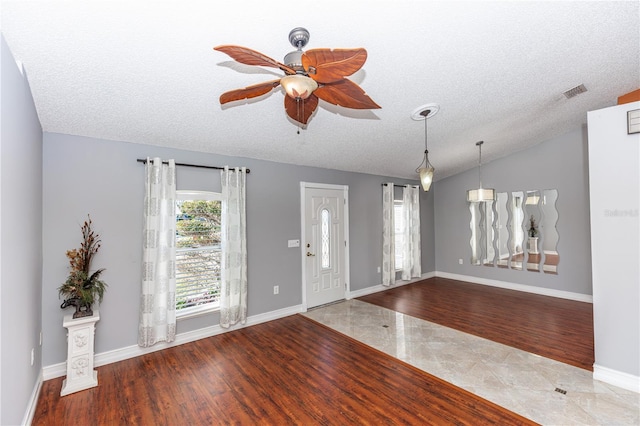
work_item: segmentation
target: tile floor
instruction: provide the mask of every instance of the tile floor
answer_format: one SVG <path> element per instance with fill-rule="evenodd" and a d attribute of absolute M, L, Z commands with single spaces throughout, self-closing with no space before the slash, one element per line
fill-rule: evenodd
<path fill-rule="evenodd" d="M 591 372 L 419 319 L 357 300 L 350 300 L 310 310 L 303 315 L 451 383 L 543 425 L 640 425 L 640 394 L 593 380 Z M 557 388 L 567 394 L 558 392 Z"/>

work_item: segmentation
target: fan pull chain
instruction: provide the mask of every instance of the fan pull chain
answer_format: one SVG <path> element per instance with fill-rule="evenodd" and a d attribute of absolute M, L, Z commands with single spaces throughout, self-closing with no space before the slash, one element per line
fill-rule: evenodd
<path fill-rule="evenodd" d="M 298 122 L 297 131 L 298 136 L 300 133 L 300 129 L 301 125 L 300 124 L 301 122 L 300 117 L 301 119 L 300 111 L 301 107 L 300 106 L 301 102 L 301 98 L 299 97 L 296 98 L 297 108 L 298 117 L 297 124 Z M 304 117 L 304 102 L 302 102 L 302 113 Z"/>
<path fill-rule="evenodd" d="M 300 103 L 301 103 L 302 115 L 302 119 L 304 116 L 304 101 L 301 100 Z M 298 134 L 300 134 L 300 132 L 301 124 L 298 129 Z"/>

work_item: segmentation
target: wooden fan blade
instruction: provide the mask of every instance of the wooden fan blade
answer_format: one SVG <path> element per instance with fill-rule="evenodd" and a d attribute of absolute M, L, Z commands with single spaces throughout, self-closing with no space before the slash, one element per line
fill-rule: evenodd
<path fill-rule="evenodd" d="M 355 109 L 377 109 L 381 108 L 365 93 L 363 89 L 355 83 L 347 79 L 342 79 L 341 81 L 321 86 L 313 92 L 318 98 L 335 105 Z"/>
<path fill-rule="evenodd" d="M 306 125 L 309 119 L 318 106 L 318 98 L 313 94 L 304 100 L 296 100 L 286 95 L 284 103 L 287 115 L 299 123 Z"/>
<path fill-rule="evenodd" d="M 306 52 L 302 55 L 302 64 L 311 79 L 323 84 L 335 82 L 340 80 L 347 76 L 351 75 L 362 67 L 367 58 L 367 53 L 365 49 L 361 48 L 355 49 L 313 49 Z"/>
<path fill-rule="evenodd" d="M 241 89 L 234 90 L 223 93 L 220 97 L 220 103 L 223 104 L 234 101 L 252 98 L 262 95 L 269 92 L 280 84 L 280 79 L 254 85 Z"/>
<path fill-rule="evenodd" d="M 214 47 L 215 50 L 225 53 L 238 62 L 248 65 L 264 66 L 278 68 L 290 75 L 295 74 L 295 70 L 259 52 L 242 46 L 226 45 Z"/>

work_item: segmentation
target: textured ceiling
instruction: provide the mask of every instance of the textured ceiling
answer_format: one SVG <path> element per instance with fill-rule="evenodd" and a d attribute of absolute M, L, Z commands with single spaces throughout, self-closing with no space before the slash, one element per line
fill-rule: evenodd
<path fill-rule="evenodd" d="M 239 1 L 230 2 L 78 1 L 2 1 L 1 29 L 16 59 L 24 64 L 44 131 L 172 147 L 304 165 L 400 177 L 413 178 L 424 151 L 424 122 L 411 120 L 411 113 L 422 104 L 439 103 L 440 111 L 428 121 L 429 153 L 438 180 L 476 166 L 477 158 L 476 141 L 483 140 L 483 163 L 501 157 L 586 124 L 586 111 L 614 105 L 618 96 L 640 88 L 640 1 L 461 2 L 358 0 L 301 2 Z M 312 33 L 307 49 L 365 47 L 369 55 L 364 67 L 352 77 L 382 109 L 358 111 L 321 103 L 306 129 L 300 132 L 285 115 L 281 88 L 259 98 L 221 107 L 217 99 L 222 92 L 278 78 L 279 70 L 241 65 L 211 47 L 222 44 L 247 46 L 280 61 L 292 48 L 287 38 L 290 30 L 301 25 Z M 567 100 L 561 92 L 583 83 L 589 91 Z"/>

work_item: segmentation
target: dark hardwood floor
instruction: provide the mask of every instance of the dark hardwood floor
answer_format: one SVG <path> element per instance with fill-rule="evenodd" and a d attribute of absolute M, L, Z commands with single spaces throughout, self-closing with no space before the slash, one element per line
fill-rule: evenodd
<path fill-rule="evenodd" d="M 491 424 L 519 425 L 533 422 L 299 315 L 295 315 L 98 368 L 99 386 L 60 398 L 63 377 L 43 383 L 33 425 L 158 425 L 265 424 L 274 425 L 391 424 L 468 425 Z M 433 278 L 359 298 L 365 301 L 586 369 L 591 370 L 594 362 L 592 304 L 553 298 L 440 278 Z"/>
<path fill-rule="evenodd" d="M 249 425 L 347 425 L 351 424 L 464 425 L 527 425 L 533 422 L 319 324 L 301 315 L 292 316 L 253 326 L 98 368 L 99 386 L 60 398 L 62 378 L 46 381 L 43 385 L 33 421 L 34 425 L 199 425 L 226 424 Z"/>
<path fill-rule="evenodd" d="M 562 299 L 436 277 L 358 298 L 360 300 L 491 340 L 591 371 L 595 360 L 593 334 L 593 306 L 589 303 Z"/>

